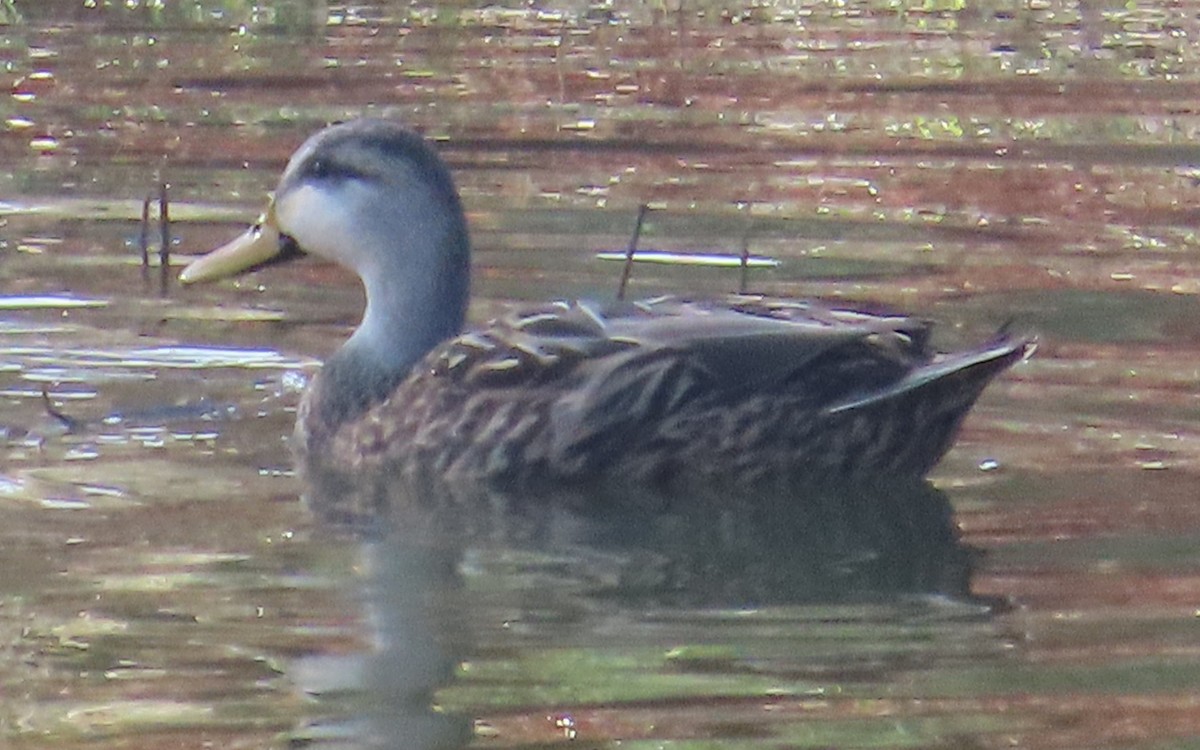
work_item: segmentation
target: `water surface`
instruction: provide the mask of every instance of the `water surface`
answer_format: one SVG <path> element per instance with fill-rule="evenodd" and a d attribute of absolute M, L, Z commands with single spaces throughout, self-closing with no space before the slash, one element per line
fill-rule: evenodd
<path fill-rule="evenodd" d="M 420 746 L 420 735 L 481 746 L 764 747 L 1186 747 L 1200 739 L 1200 560 L 1197 267 L 1197 18 L 1169 3 L 813 3 L 757 6 L 565 3 L 556 10 L 463 3 L 441 8 L 384 3 L 79 3 L 0 3 L 0 56 L 8 88 L 0 140 L 0 422 L 0 737 L 18 747 L 262 747 L 303 743 Z M 749 274 L 752 290 L 902 309 L 936 319 L 946 347 L 982 340 L 1007 321 L 1041 335 L 1039 352 L 988 390 L 919 507 L 951 509 L 959 534 L 923 557 L 796 556 L 787 575 L 750 555 L 718 597 L 647 597 L 630 570 L 660 571 L 642 551 L 580 548 L 573 519 L 554 519 L 520 542 L 434 550 L 352 539 L 316 524 L 301 503 L 286 444 L 304 379 L 356 321 L 362 297 L 347 274 L 310 262 L 186 291 L 141 275 L 137 250 L 142 199 L 169 182 L 175 262 L 229 238 L 256 214 L 292 148 L 325 122 L 365 114 L 399 117 L 438 141 L 465 196 L 476 252 L 472 319 L 483 320 L 512 300 L 612 295 L 620 267 L 594 255 L 624 247 L 641 203 L 653 205 L 642 247 L 675 252 L 738 252 L 743 242 L 781 265 Z M 630 294 L 734 290 L 737 270 L 639 265 Z"/>

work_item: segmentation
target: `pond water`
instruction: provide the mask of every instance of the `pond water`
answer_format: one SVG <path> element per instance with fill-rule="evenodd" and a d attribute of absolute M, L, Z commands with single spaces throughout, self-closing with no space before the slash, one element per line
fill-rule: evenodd
<path fill-rule="evenodd" d="M 17 747 L 498 747 L 765 748 L 788 747 L 1193 747 L 1200 742 L 1200 186 L 1200 18 L 1171 2 L 909 2 L 477 4 L 7 1 L 0 3 L 0 69 L 9 88 L 0 137 L 0 623 L 0 743 Z M 904 310 L 936 320 L 946 348 L 981 340 L 1005 323 L 1040 335 L 1040 350 L 987 390 L 929 487 L 894 490 L 902 510 L 869 517 L 843 498 L 727 522 L 719 531 L 661 519 L 599 529 L 569 514 L 487 520 L 488 533 L 451 548 L 361 539 L 318 524 L 302 504 L 286 442 L 305 380 L 356 323 L 363 298 L 349 275 L 309 260 L 216 285 L 184 289 L 138 267 L 142 200 L 169 183 L 172 264 L 225 241 L 255 216 L 292 149 L 324 123 L 367 113 L 399 118 L 438 141 L 462 190 L 475 244 L 473 319 L 483 321 L 514 300 L 613 295 L 621 266 L 596 256 L 625 246 L 641 203 L 652 205 L 641 246 L 675 252 L 752 252 L 781 262 L 749 273 L 751 290 Z M 643 264 L 634 269 L 631 295 L 736 290 L 738 270 Z M 682 583 L 665 597 L 657 587 L 667 567 Z"/>

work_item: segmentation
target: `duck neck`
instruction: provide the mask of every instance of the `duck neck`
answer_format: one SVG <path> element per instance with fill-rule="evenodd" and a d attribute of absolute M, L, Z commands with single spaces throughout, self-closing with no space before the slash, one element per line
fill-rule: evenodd
<path fill-rule="evenodd" d="M 446 288 L 421 275 L 408 272 L 373 276 L 365 281 L 367 303 L 362 322 L 338 355 L 356 358 L 366 367 L 400 378 L 406 375 L 416 363 L 437 345 L 461 332 L 465 316 L 466 289 L 458 290 Z"/>
<path fill-rule="evenodd" d="M 424 247 L 408 249 L 412 252 L 364 253 L 362 257 L 371 259 L 355 269 L 363 280 L 367 301 L 363 321 L 342 348 L 328 360 L 321 374 L 320 418 L 331 426 L 359 415 L 388 396 L 420 360 L 436 346 L 462 332 L 469 295 L 469 255 L 467 238 L 461 224 L 456 227 L 429 227 L 405 233 L 410 243 L 422 239 Z"/>

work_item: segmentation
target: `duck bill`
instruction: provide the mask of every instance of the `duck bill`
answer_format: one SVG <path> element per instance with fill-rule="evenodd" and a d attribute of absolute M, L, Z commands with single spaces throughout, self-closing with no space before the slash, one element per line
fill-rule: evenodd
<path fill-rule="evenodd" d="M 275 222 L 273 202 L 259 219 L 259 220 L 241 235 L 222 246 L 196 259 L 184 268 L 179 277 L 181 283 L 187 284 L 211 281 L 233 276 L 279 259 L 291 243 L 285 242 Z"/>

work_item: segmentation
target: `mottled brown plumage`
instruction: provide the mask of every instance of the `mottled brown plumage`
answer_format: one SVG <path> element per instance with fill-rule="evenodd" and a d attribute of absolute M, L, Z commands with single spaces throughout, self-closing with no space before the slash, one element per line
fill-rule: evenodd
<path fill-rule="evenodd" d="M 338 401 L 321 374 L 313 383 L 298 418 L 296 445 L 310 477 L 385 472 L 416 486 L 434 486 L 443 481 L 484 481 L 493 488 L 525 490 L 601 481 L 660 488 L 717 482 L 739 485 L 852 481 L 889 476 L 902 480 L 923 476 L 949 448 L 961 421 L 990 378 L 1027 353 L 1028 341 L 1003 337 L 974 352 L 938 357 L 927 346 L 927 325 L 906 318 L 873 316 L 810 305 L 741 297 L 720 305 L 665 299 L 633 304 L 592 305 L 564 302 L 523 310 L 440 345 L 360 415 L 338 423 L 320 417 L 324 399 Z"/>
<path fill-rule="evenodd" d="M 515 312 L 482 328 L 462 333 L 470 263 L 465 220 L 448 170 L 424 140 L 392 122 L 365 120 L 326 129 L 309 140 L 291 160 L 265 217 L 246 237 L 190 266 L 183 278 L 191 282 L 238 271 L 243 246 L 255 246 L 249 262 L 262 262 L 272 247 L 297 247 L 351 266 L 367 285 L 368 309 L 358 330 L 315 379 L 300 409 L 295 444 L 304 474 L 333 494 L 370 476 L 374 486 L 464 483 L 516 491 L 597 483 L 660 487 L 678 483 L 818 482 L 923 476 L 947 451 L 964 416 L 991 378 L 1032 351 L 1032 340 L 1002 335 L 972 351 L 940 356 L 931 351 L 926 322 L 747 296 L 707 302 L 666 298 L 639 303 L 556 302 Z M 351 516 L 370 509 L 340 509 Z"/>

